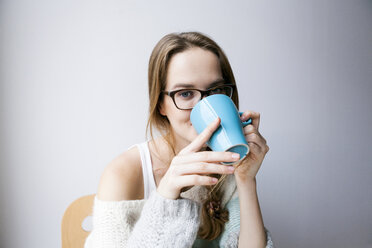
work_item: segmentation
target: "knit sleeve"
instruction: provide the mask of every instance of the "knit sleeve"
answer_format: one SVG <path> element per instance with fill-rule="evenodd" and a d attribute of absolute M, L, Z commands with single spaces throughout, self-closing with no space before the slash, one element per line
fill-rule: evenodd
<path fill-rule="evenodd" d="M 128 247 L 134 248 L 141 247 L 167 248 L 168 247 L 187 248 L 191 247 L 196 238 L 200 222 L 200 204 L 189 199 L 183 199 L 171 200 L 163 197 L 155 191 L 153 191 L 144 207 L 140 218 L 136 224 L 132 233 L 128 241 Z"/>
<path fill-rule="evenodd" d="M 239 198 L 235 197 L 228 202 L 226 206 L 229 212 L 229 221 L 225 223 L 225 228 L 223 232 L 220 237 L 220 242 L 219 240 L 220 247 L 229 248 L 237 248 L 238 246 L 239 240 L 240 226 L 240 211 Z M 274 248 L 274 244 L 273 244 L 270 232 L 265 227 L 267 246 L 266 244 L 266 248 Z"/>
<path fill-rule="evenodd" d="M 101 201 L 96 197 L 94 201 L 93 214 L 93 229 L 86 240 L 84 248 L 121 248 L 125 247 L 128 239 L 135 223 L 138 219 L 141 213 L 145 200 L 115 201 Z"/>
<path fill-rule="evenodd" d="M 199 226 L 199 218 L 200 206 L 198 203 L 188 199 L 183 199 L 171 200 L 164 198 L 154 190 L 151 194 L 148 200 L 118 201 L 102 201 L 96 198 L 94 203 L 93 214 L 93 229 L 85 243 L 85 248 L 121 248 L 152 247 L 156 248 L 171 247 L 191 247 L 196 237 Z"/>

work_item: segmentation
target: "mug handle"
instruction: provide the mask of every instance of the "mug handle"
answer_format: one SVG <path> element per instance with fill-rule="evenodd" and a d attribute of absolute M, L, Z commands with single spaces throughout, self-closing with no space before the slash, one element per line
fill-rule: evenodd
<path fill-rule="evenodd" d="M 250 117 L 247 121 L 243 122 L 242 123 L 243 127 L 248 126 L 246 125 L 252 124 L 252 120 Z M 243 113 L 244 112 L 239 112 L 239 116 L 241 116 Z"/>

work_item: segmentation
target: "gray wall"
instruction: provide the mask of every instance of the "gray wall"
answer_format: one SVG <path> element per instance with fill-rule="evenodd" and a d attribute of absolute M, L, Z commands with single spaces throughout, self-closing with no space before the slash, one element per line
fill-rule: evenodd
<path fill-rule="evenodd" d="M 198 1 L 42 1 L 2 0 L 0 4 L 0 105 L 1 111 L 0 198 L 0 247 L 60 247 L 60 223 L 65 208 L 76 198 L 96 191 L 101 172 L 108 162 L 131 145 L 143 141 L 147 114 L 147 63 L 152 48 L 163 35 L 174 31 L 197 30 L 209 34 L 223 47 L 231 61 L 237 80 L 241 98 L 241 110 L 251 109 L 261 113 L 261 132 L 271 148 L 257 177 L 260 201 L 266 225 L 272 233 L 277 247 L 302 247 L 357 248 L 372 247 L 372 184 L 370 178 L 372 174 L 372 114 L 372 1 L 325 0 L 307 1 L 288 0 L 284 1 Z"/>

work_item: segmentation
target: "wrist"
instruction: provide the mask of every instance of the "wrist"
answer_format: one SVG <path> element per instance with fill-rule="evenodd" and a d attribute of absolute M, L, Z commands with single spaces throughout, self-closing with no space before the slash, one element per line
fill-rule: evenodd
<path fill-rule="evenodd" d="M 164 198 L 171 200 L 175 200 L 179 198 L 180 194 L 179 194 L 165 190 L 164 191 L 160 185 L 159 186 L 156 190 L 158 194 Z"/>
<path fill-rule="evenodd" d="M 251 187 L 256 187 L 256 177 L 249 177 L 247 176 L 243 177 L 236 175 L 235 174 L 235 178 L 237 186 L 242 185 L 248 186 Z"/>

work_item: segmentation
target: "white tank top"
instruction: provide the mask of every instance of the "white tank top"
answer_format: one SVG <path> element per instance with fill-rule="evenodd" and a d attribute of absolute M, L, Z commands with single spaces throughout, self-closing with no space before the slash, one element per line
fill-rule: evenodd
<path fill-rule="evenodd" d="M 142 168 L 144 185 L 144 199 L 148 199 L 150 194 L 153 190 L 156 190 L 156 186 L 154 177 L 153 173 L 152 164 L 150 153 L 148 146 L 148 141 L 143 143 L 135 145 L 137 146 L 140 153 L 141 160 L 142 164 Z"/>

